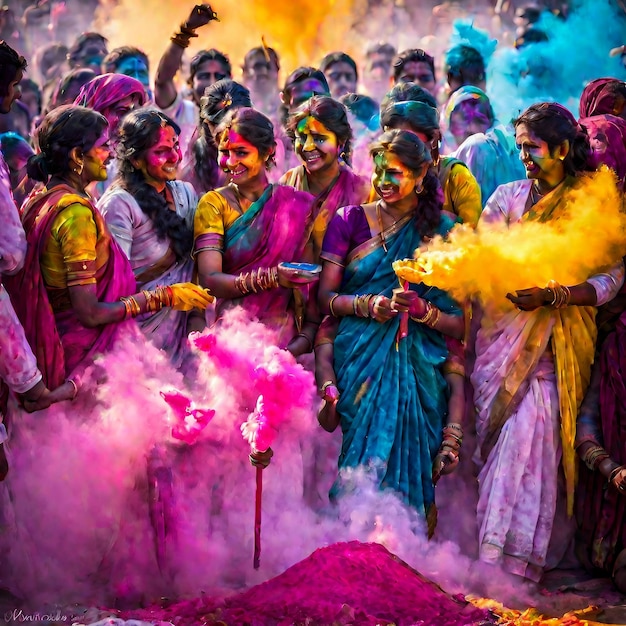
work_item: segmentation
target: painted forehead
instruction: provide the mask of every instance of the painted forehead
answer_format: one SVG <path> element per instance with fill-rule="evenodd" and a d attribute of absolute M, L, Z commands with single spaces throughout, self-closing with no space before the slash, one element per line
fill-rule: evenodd
<path fill-rule="evenodd" d="M 253 149 L 257 149 L 251 143 L 233 129 L 226 130 L 221 134 L 219 142 L 219 150 L 229 150 L 238 147 L 245 147 Z"/>
<path fill-rule="evenodd" d="M 312 116 L 308 116 L 300 121 L 297 126 L 297 133 L 302 134 L 334 135 L 334 133 L 327 128 L 324 124 Z"/>
<path fill-rule="evenodd" d="M 377 169 L 400 169 L 404 171 L 410 171 L 400 160 L 396 154 L 390 151 L 380 151 L 375 154 L 373 159 Z"/>

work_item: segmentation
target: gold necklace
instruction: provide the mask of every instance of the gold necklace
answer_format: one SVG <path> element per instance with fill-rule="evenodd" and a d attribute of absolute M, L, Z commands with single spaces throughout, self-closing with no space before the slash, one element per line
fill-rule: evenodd
<path fill-rule="evenodd" d="M 384 227 L 382 218 L 381 209 L 382 201 L 379 200 L 376 204 L 376 211 L 378 223 L 380 231 L 380 235 L 383 249 L 387 254 L 388 250 L 386 245 L 386 241 L 384 233 Z"/>

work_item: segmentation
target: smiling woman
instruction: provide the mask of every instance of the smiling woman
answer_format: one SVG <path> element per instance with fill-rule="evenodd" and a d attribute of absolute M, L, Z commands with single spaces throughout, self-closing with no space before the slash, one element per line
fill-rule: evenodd
<path fill-rule="evenodd" d="M 98 206 L 114 237 L 130 261 L 139 288 L 149 290 L 161 286 L 192 280 L 194 265 L 190 255 L 192 244 L 193 221 L 198 199 L 191 184 L 176 180 L 178 165 L 181 159 L 178 137 L 180 128 L 160 110 L 143 109 L 131 113 L 122 122 L 119 132 L 118 157 L 119 173 L 115 181 L 98 202 Z M 147 337 L 159 348 L 165 351 L 177 367 L 181 366 L 187 353 L 187 326 L 197 331 L 204 325 L 189 312 L 162 309 L 141 317 L 140 326 Z"/>
<path fill-rule="evenodd" d="M 315 260 L 319 257 L 326 228 L 338 209 L 343 206 L 358 204 L 367 198 L 369 183 L 351 170 L 350 163 L 352 132 L 344 105 L 327 96 L 313 96 L 298 109 L 288 120 L 289 133 L 294 137 L 296 153 L 302 162 L 301 166 L 293 168 L 284 174 L 280 182 L 302 191 L 306 191 L 315 195 L 315 221 L 313 229 L 313 237 Z"/>
<path fill-rule="evenodd" d="M 311 261 L 309 239 L 312 223 L 312 196 L 281 185 L 268 184 L 267 170 L 272 164 L 276 145 L 272 122 L 262 114 L 250 108 L 241 108 L 230 112 L 216 130 L 219 152 L 219 163 L 229 179 L 227 186 L 208 193 L 200 200 L 194 226 L 194 253 L 197 259 L 200 282 L 218 297 L 216 312 L 218 319 L 226 309 L 239 305 L 254 317 L 277 331 L 279 345 L 293 351 L 301 341 L 300 333 L 309 332 L 307 340 L 311 349 L 314 330 L 301 327 L 303 311 L 295 289 L 280 268 L 280 262 Z"/>

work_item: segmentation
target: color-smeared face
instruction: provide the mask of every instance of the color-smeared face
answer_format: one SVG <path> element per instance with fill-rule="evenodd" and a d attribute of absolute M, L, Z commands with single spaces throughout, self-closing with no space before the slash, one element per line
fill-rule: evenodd
<path fill-rule="evenodd" d="M 0 113 L 4 114 L 8 114 L 14 101 L 20 97 L 21 91 L 19 84 L 23 77 L 23 72 L 19 68 L 14 78 L 9 84 L 7 88 L 7 93 L 0 101 Z"/>
<path fill-rule="evenodd" d="M 104 42 L 96 40 L 89 40 L 80 51 L 76 59 L 76 67 L 86 67 L 94 70 L 96 74 L 100 74 L 102 61 L 108 52 Z"/>
<path fill-rule="evenodd" d="M 474 107 L 470 106 L 463 106 L 467 103 L 462 103 L 451 113 L 450 120 L 450 131 L 459 146 L 465 140 L 472 135 L 485 132 L 490 128 L 491 124 L 489 120 L 478 110 Z"/>
<path fill-rule="evenodd" d="M 402 71 L 396 82 L 399 83 L 405 83 L 412 82 L 416 83 L 427 91 L 436 96 L 436 84 L 433 72 L 429 65 L 424 62 L 411 61 L 404 64 Z"/>
<path fill-rule="evenodd" d="M 265 159 L 259 154 L 259 150 L 234 130 L 230 129 L 223 133 L 219 139 L 219 164 L 222 170 L 228 175 L 229 181 L 241 186 L 251 182 L 256 182 L 261 176 L 265 176 Z"/>
<path fill-rule="evenodd" d="M 192 89 L 194 100 L 199 104 L 206 88 L 220 80 L 231 77 L 230 71 L 222 62 L 212 59 L 204 62 L 199 65 L 192 81 Z"/>
<path fill-rule="evenodd" d="M 388 204 L 393 204 L 405 198 L 414 192 L 418 180 L 415 174 L 404 165 L 401 162 L 395 154 L 388 151 L 374 154 L 374 172 L 372 176 L 372 183 L 378 195 Z"/>
<path fill-rule="evenodd" d="M 330 167 L 337 162 L 340 151 L 336 135 L 317 119 L 309 115 L 300 121 L 297 126 L 295 140 L 295 151 L 304 164 L 308 172 L 316 172 Z"/>
<path fill-rule="evenodd" d="M 149 71 L 146 63 L 141 57 L 135 56 L 131 56 L 124 59 L 117 67 L 117 73 L 125 75 L 139 80 L 148 90 L 150 85 L 149 76 Z"/>
<path fill-rule="evenodd" d="M 355 71 L 350 64 L 344 61 L 340 61 L 334 63 L 328 67 L 325 73 L 330 89 L 332 97 L 337 99 L 348 93 L 356 93 L 357 85 L 357 76 Z"/>
<path fill-rule="evenodd" d="M 179 139 L 175 130 L 170 126 L 160 127 L 156 142 L 147 150 L 141 158 L 137 160 L 137 165 L 144 175 L 148 183 L 153 185 L 158 188 L 162 188 L 167 181 L 174 180 L 177 174 L 177 167 L 182 158 L 179 143 Z"/>
<path fill-rule="evenodd" d="M 107 171 L 106 166 L 110 160 L 111 150 L 109 143 L 109 135 L 107 129 L 91 149 L 85 153 L 83 167 L 82 178 L 87 184 L 96 181 L 103 181 L 107 179 Z"/>
<path fill-rule="evenodd" d="M 101 112 L 109 123 L 109 132 L 112 137 L 116 134 L 120 121 L 129 113 L 140 105 L 140 97 L 135 94 L 122 99 L 114 103 L 109 107 L 105 109 Z"/>
<path fill-rule="evenodd" d="M 519 158 L 525 166 L 527 178 L 532 179 L 545 180 L 552 183 L 556 177 L 558 183 L 558 178 L 563 172 L 563 165 L 556 155 L 551 154 L 550 150 L 547 143 L 541 139 L 524 124 L 520 123 L 516 128 L 516 140 L 517 146 L 520 151 Z"/>
<path fill-rule="evenodd" d="M 290 113 L 294 111 L 303 103 L 309 99 L 314 95 L 330 95 L 325 86 L 318 80 L 313 78 L 310 78 L 294 84 L 290 89 L 289 94 L 289 101 L 285 103 L 288 108 Z"/>

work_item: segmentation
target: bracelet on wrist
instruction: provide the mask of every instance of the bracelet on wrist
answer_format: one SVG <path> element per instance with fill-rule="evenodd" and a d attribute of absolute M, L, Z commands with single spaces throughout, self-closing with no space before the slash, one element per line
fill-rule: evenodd
<path fill-rule="evenodd" d="M 613 469 L 608 478 L 608 483 L 612 483 L 612 482 L 619 472 L 621 472 L 624 468 L 625 470 L 625 466 L 621 465 Z"/>

